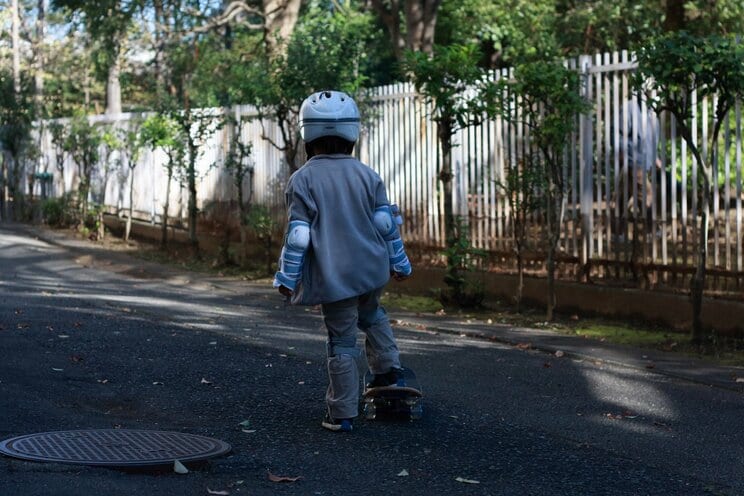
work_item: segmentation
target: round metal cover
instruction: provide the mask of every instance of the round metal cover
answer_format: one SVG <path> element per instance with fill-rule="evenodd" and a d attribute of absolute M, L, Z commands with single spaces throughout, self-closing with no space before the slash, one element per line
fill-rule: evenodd
<path fill-rule="evenodd" d="M 231 450 L 231 446 L 223 441 L 207 437 L 177 432 L 115 429 L 82 430 L 47 432 L 19 436 L 0 442 L 0 453 L 25 460 L 96 466 L 119 467 L 147 467 L 171 464 L 176 460 L 183 462 L 199 461 L 225 454 Z"/>

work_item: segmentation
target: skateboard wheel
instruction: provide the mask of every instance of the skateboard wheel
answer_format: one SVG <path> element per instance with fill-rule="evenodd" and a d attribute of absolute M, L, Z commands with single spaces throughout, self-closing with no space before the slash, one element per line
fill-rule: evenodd
<path fill-rule="evenodd" d="M 374 420 L 376 417 L 377 409 L 373 401 L 365 401 L 363 408 L 363 414 L 367 420 Z"/>

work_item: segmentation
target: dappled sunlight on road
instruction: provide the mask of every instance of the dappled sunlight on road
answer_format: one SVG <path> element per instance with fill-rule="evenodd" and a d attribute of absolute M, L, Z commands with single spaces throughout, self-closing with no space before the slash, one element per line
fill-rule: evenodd
<path fill-rule="evenodd" d="M 656 384 L 647 377 L 639 376 L 639 372 L 631 369 L 613 367 L 609 369 L 594 369 L 586 367 L 576 368 L 586 382 L 587 392 L 604 411 L 586 413 L 585 418 L 605 428 L 617 429 L 643 435 L 668 437 L 672 435 L 668 426 L 679 419 L 680 414 L 673 401 L 659 388 L 660 384 Z"/>

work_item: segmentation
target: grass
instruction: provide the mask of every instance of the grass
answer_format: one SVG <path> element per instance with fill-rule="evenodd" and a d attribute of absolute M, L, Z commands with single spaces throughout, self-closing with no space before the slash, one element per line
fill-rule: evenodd
<path fill-rule="evenodd" d="M 486 308 L 464 310 L 444 306 L 434 297 L 408 295 L 400 292 L 385 292 L 382 298 L 382 303 L 386 308 L 426 314 L 443 313 L 460 317 L 494 322 L 519 327 L 549 329 L 555 332 L 587 339 L 641 348 L 681 353 L 706 359 L 725 365 L 744 366 L 744 339 L 724 338 L 711 335 L 708 343 L 701 347 L 691 345 L 688 334 L 638 322 L 616 321 L 606 319 L 573 315 L 558 315 L 552 323 L 545 322 L 543 308 L 527 307 L 520 314 L 508 305 L 498 302 Z"/>

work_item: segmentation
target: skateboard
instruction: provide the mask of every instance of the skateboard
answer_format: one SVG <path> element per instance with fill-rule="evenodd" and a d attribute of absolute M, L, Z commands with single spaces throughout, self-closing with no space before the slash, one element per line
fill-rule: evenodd
<path fill-rule="evenodd" d="M 411 369 L 403 368 L 406 387 L 400 387 L 395 385 L 370 388 L 365 387 L 373 380 L 374 376 L 369 370 L 364 377 L 362 401 L 364 417 L 369 420 L 373 420 L 381 418 L 406 418 L 412 420 L 421 419 L 423 412 L 422 393 L 415 374 Z"/>

